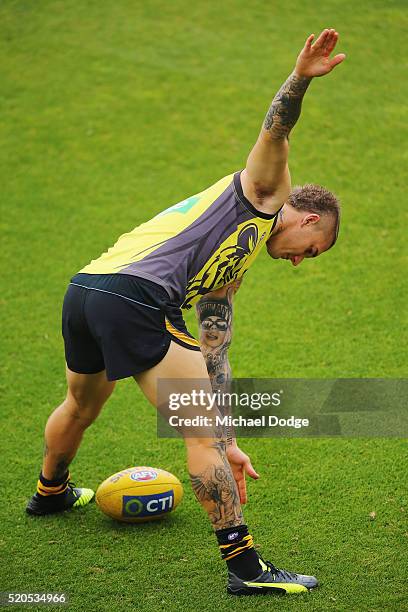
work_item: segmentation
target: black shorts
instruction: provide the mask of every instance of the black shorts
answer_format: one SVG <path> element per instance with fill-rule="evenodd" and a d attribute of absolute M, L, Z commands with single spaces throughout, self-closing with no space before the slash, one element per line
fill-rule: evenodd
<path fill-rule="evenodd" d="M 153 282 L 133 276 L 120 274 L 77 274 L 71 280 L 64 299 L 62 315 L 62 331 L 64 339 L 67 367 L 74 372 L 90 374 L 106 370 L 107 379 L 111 381 L 128 377 L 149 369 L 161 361 L 166 354 L 172 340 L 188 349 L 200 351 L 200 344 L 188 332 L 179 307 L 171 303 L 166 290 Z"/>

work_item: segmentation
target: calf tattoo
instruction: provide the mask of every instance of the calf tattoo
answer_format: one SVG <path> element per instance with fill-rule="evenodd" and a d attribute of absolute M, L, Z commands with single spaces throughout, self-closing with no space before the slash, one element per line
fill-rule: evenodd
<path fill-rule="evenodd" d="M 214 528 L 219 529 L 240 525 L 243 521 L 243 517 L 236 485 L 225 452 L 225 443 L 219 440 L 214 443 L 212 447 L 217 450 L 219 457 L 219 462 L 208 465 L 202 473 L 198 474 L 190 474 L 193 489 L 199 501 L 203 506 L 207 512 Z"/>
<path fill-rule="evenodd" d="M 274 98 L 266 116 L 264 122 L 264 128 L 271 134 L 272 138 L 277 139 L 287 138 L 291 130 L 296 123 L 300 115 L 302 100 L 304 95 L 311 80 L 306 77 L 302 77 L 292 74 L 282 86 Z"/>
<path fill-rule="evenodd" d="M 52 479 L 53 480 L 57 480 L 63 477 L 67 473 L 69 464 L 70 464 L 70 458 L 64 455 L 61 455 L 53 472 Z"/>
<path fill-rule="evenodd" d="M 52 473 L 51 480 L 58 480 L 64 477 L 68 470 L 69 465 L 72 459 L 65 455 L 61 455 L 58 459 L 57 463 Z M 43 454 L 44 458 L 48 456 L 50 451 L 47 443 L 45 440 L 44 445 L 44 452 Z"/>

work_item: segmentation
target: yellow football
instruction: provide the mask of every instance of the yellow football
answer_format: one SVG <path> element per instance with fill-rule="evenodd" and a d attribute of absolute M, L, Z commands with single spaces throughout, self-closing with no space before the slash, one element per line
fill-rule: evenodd
<path fill-rule="evenodd" d="M 110 517 L 120 521 L 133 523 L 149 521 L 158 519 L 173 511 L 181 501 L 183 494 L 183 489 L 181 483 L 173 474 L 161 469 L 144 466 L 137 466 L 128 468 L 114 474 L 101 483 L 96 492 L 96 501 L 101 510 Z"/>

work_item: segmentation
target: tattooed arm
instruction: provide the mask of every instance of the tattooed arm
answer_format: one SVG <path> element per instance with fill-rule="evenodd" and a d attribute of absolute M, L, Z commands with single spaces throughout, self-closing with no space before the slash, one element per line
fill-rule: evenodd
<path fill-rule="evenodd" d="M 298 57 L 294 70 L 275 96 L 265 118 L 259 137 L 248 158 L 245 170 L 241 174 L 242 185 L 245 196 L 259 209 L 271 214 L 275 213 L 287 199 L 291 189 L 290 176 L 287 162 L 289 149 L 288 138 L 291 131 L 300 116 L 303 97 L 313 77 L 322 76 L 328 73 L 345 58 L 345 54 L 339 54 L 332 58 L 329 57 L 336 45 L 338 37 L 337 32 L 332 29 L 323 31 L 313 45 L 314 35 L 309 36 L 304 47 Z"/>

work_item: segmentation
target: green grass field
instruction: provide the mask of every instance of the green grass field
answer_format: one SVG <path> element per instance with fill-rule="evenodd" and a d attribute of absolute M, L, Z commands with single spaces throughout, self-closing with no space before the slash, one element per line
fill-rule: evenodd
<path fill-rule="evenodd" d="M 349 56 L 333 75 L 313 83 L 305 99 L 302 117 L 291 138 L 291 170 L 294 183 L 318 182 L 335 191 L 343 201 L 341 239 L 331 252 L 298 268 L 260 256 L 237 295 L 231 362 L 236 377 L 406 377 L 407 277 L 405 183 L 407 125 L 404 34 L 407 27 L 406 3 L 401 0 L 363 0 L 358 3 L 329 0 L 321 6 L 296 0 L 278 2 L 230 0 L 190 3 L 185 0 L 96 2 L 5 0 L 0 4 L 2 81 L 1 90 L 2 293 L 2 501 L 0 513 L 0 591 L 65 591 L 70 594 L 70 611 L 191 610 L 408 611 L 407 562 L 407 441 L 396 439 L 244 440 L 243 445 L 262 477 L 249 485 L 250 501 L 244 514 L 264 556 L 282 567 L 317 575 L 323 584 L 317 592 L 294 598 L 232 599 L 225 594 L 225 574 L 211 529 L 190 490 L 181 440 L 157 440 L 155 414 L 131 380 L 121 382 L 98 420 L 88 433 L 71 470 L 76 482 L 94 487 L 114 471 L 135 464 L 154 465 L 176 473 L 185 485 L 185 498 L 176 513 L 164 522 L 139 526 L 114 525 L 94 504 L 78 512 L 35 520 L 25 515 L 24 505 L 33 492 L 41 463 L 43 426 L 49 413 L 65 397 L 64 358 L 60 327 L 61 302 L 69 278 L 123 233 L 164 208 L 200 190 L 243 165 L 273 95 L 290 71 L 307 34 L 333 25 L 341 34 L 339 49 Z M 189 327 L 195 333 L 194 315 L 188 314 Z"/>

